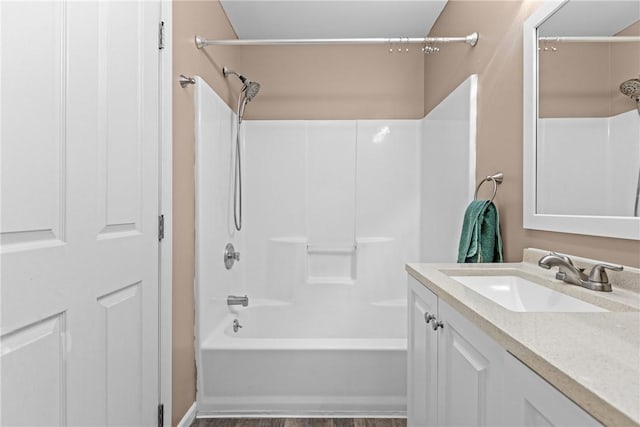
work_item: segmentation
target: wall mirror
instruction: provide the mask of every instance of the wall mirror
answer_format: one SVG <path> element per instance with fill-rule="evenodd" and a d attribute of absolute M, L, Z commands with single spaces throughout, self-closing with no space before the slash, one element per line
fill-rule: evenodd
<path fill-rule="evenodd" d="M 640 2 L 603 0 L 545 1 L 524 24 L 524 189 L 524 228 L 640 240 Z"/>

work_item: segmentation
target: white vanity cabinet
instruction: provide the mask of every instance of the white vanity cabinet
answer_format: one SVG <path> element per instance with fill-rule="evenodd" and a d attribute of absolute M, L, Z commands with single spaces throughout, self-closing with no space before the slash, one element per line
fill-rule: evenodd
<path fill-rule="evenodd" d="M 513 356 L 507 353 L 505 360 L 505 367 L 504 376 L 509 379 L 505 384 L 505 416 L 511 426 L 562 426 L 601 427 L 602 425 L 581 408 Z"/>
<path fill-rule="evenodd" d="M 602 426 L 585 411 L 510 354 L 494 340 L 410 275 L 408 281 L 408 379 L 407 414 L 409 427 L 454 426 L 573 426 L 589 427 Z"/>
<path fill-rule="evenodd" d="M 500 346 L 447 304 L 413 278 L 409 276 L 408 351 L 408 425 L 417 427 L 474 425 L 479 426 L 504 424 L 502 420 L 502 365 L 505 352 Z"/>

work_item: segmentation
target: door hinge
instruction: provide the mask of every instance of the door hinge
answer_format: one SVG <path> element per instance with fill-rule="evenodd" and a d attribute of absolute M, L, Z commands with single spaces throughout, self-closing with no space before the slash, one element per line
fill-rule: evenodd
<path fill-rule="evenodd" d="M 160 50 L 164 49 L 164 21 L 161 21 L 159 24 L 159 30 L 158 43 L 158 47 Z"/>
<path fill-rule="evenodd" d="M 158 226 L 158 240 L 161 241 L 164 239 L 164 215 L 160 215 L 158 219 L 159 219 Z"/>
<path fill-rule="evenodd" d="M 164 427 L 164 406 L 163 404 L 159 404 L 158 407 L 158 427 Z"/>

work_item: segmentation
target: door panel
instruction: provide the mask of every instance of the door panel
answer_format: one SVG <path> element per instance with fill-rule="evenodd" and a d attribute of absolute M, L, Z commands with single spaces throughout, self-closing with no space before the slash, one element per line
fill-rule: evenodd
<path fill-rule="evenodd" d="M 98 46 L 100 69 L 99 101 L 100 149 L 100 193 L 104 207 L 104 218 L 101 230 L 101 238 L 106 234 L 138 231 L 140 227 L 142 192 L 140 170 L 144 137 L 142 120 L 144 116 L 145 100 L 143 63 L 139 59 L 144 53 L 144 39 L 141 31 L 144 27 L 144 15 L 141 3 L 102 2 L 100 6 L 100 30 Z M 123 62 L 128 65 L 123 67 Z"/>
<path fill-rule="evenodd" d="M 578 426 L 583 427 L 596 427 L 602 425 L 580 407 L 513 356 L 509 354 L 505 358 L 505 376 L 510 379 L 506 383 L 507 388 L 505 394 L 505 421 L 507 425 L 513 425 L 531 427 Z"/>
<path fill-rule="evenodd" d="M 137 282 L 97 299 L 102 309 L 99 324 L 99 329 L 101 333 L 100 341 L 104 350 L 106 387 L 107 391 L 106 413 L 107 425 L 125 425 L 134 421 L 136 425 L 141 424 L 139 409 L 143 403 L 141 377 L 139 373 L 141 369 L 142 361 L 142 283 Z"/>
<path fill-rule="evenodd" d="M 503 424 L 502 407 L 503 380 L 502 375 L 504 351 L 499 345 L 446 303 L 439 300 L 439 319 L 443 321 L 444 327 L 438 331 L 439 336 L 438 357 L 438 426 L 494 426 Z"/>
<path fill-rule="evenodd" d="M 425 313 L 437 314 L 437 296 L 409 276 L 409 308 L 408 319 L 409 323 L 408 371 L 408 392 L 407 413 L 409 426 L 424 427 L 437 425 L 437 347 L 438 335 L 425 320 Z"/>
<path fill-rule="evenodd" d="M 3 419 L 14 420 L 14 423 L 5 425 L 66 425 L 66 361 L 64 344 L 65 324 L 65 314 L 59 314 L 26 326 L 3 336 L 0 340 L 2 367 L 2 396 L 11 395 L 14 404 L 1 407 Z M 31 367 L 28 371 L 23 370 L 24 365 Z"/>
<path fill-rule="evenodd" d="M 474 426 L 486 425 L 486 385 L 489 363 L 486 358 L 454 329 L 450 328 L 447 339 L 447 355 L 448 359 L 446 371 L 446 389 L 445 406 L 445 418 L 448 425 L 459 425 Z"/>
<path fill-rule="evenodd" d="M 159 178 L 159 52 L 157 44 L 160 2 L 138 0 L 125 2 L 0 2 L 0 67 L 2 193 L 0 250 L 2 254 L 1 323 L 0 327 L 2 390 L 1 425 L 155 426 L 158 400 L 158 248 L 157 229 Z"/>
<path fill-rule="evenodd" d="M 2 56 L 1 138 L 3 142 L 2 151 L 2 220 L 0 233 L 3 253 L 11 252 L 25 247 L 34 248 L 46 247 L 64 240 L 65 188 L 65 164 L 66 128 L 64 102 L 64 94 L 66 90 L 66 64 L 62 61 L 64 49 L 64 26 L 65 6 L 58 2 L 35 3 L 4 2 L 0 7 L 0 49 Z M 38 117 L 37 127 L 25 122 Z M 31 67 L 34 58 L 38 58 L 38 66 Z M 9 139 L 15 139 L 15 144 L 3 143 Z M 32 82 L 27 85 L 15 82 Z"/>

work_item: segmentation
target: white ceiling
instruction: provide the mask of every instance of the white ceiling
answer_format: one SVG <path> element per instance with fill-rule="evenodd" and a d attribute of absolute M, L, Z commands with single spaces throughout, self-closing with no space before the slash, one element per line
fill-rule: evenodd
<path fill-rule="evenodd" d="M 570 0 L 551 16 L 539 29 L 539 34 L 543 36 L 610 36 L 614 35 L 640 19 L 640 0 L 600 0 L 596 1 L 578 0 Z"/>
<path fill-rule="evenodd" d="M 239 39 L 298 38 L 341 38 L 364 37 L 423 37 L 427 35 L 446 4 L 446 0 L 221 0 L 222 5 Z M 452 34 L 438 34 L 438 36 L 452 36 Z"/>

